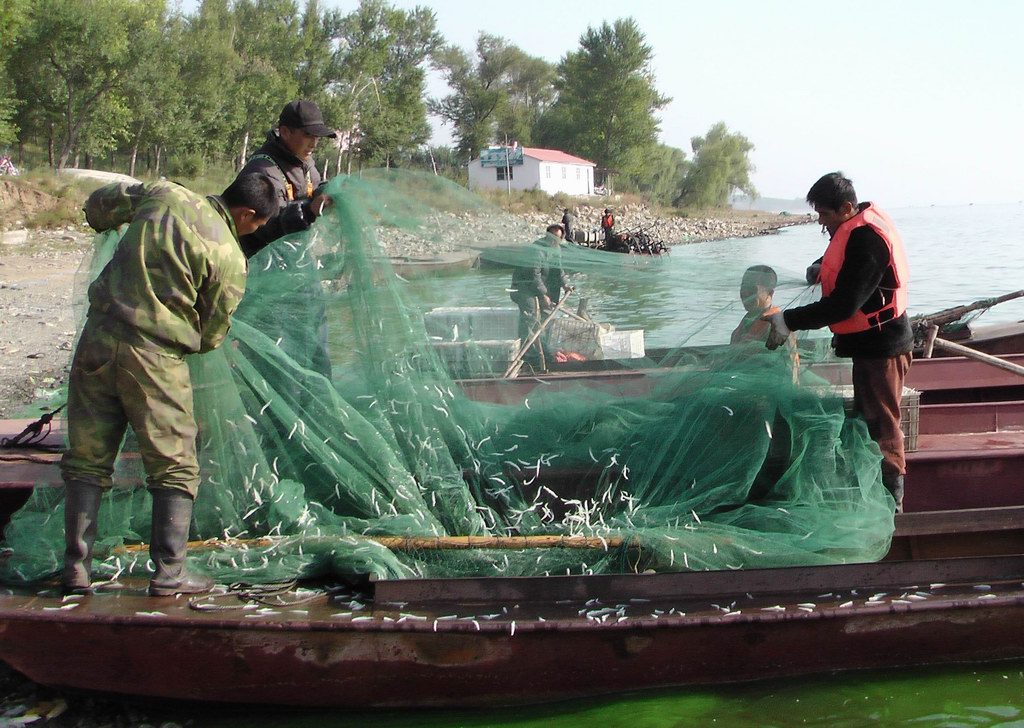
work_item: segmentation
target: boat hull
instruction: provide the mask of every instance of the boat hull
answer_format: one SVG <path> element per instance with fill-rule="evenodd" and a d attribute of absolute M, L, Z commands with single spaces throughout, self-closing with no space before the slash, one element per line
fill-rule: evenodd
<path fill-rule="evenodd" d="M 210 616 L 192 611 L 180 599 L 173 605 L 137 594 L 90 598 L 73 612 L 45 612 L 14 597 L 0 597 L 0 657 L 33 680 L 51 686 L 165 698 L 277 705 L 368 707 L 450 707 L 518 705 L 655 688 L 757 680 L 832 671 L 1024 658 L 1024 588 L 1020 585 L 1024 556 L 961 560 L 959 577 L 987 578 L 1002 575 L 1005 583 L 950 587 L 911 583 L 900 585 L 900 580 L 958 579 L 946 561 L 784 569 L 743 572 L 749 583 L 725 573 L 728 589 L 700 583 L 702 574 L 495 580 L 498 598 L 473 603 L 473 595 L 490 588 L 484 579 L 395 586 L 392 594 L 414 599 L 400 608 L 425 616 L 417 621 L 398 622 L 379 589 L 374 612 L 361 622 L 331 620 L 329 601 L 308 608 L 308 617 Z M 581 617 L 575 608 L 594 603 L 593 593 L 617 588 L 648 597 L 623 620 L 600 621 Z M 462 601 L 458 619 L 437 616 L 460 608 L 449 602 L 415 604 L 416 595 L 429 597 L 435 587 Z M 895 597 L 913 588 L 930 595 L 918 602 Z M 502 618 L 489 621 L 475 615 L 505 607 Z M 824 599 L 813 592 L 844 581 Z M 559 594 L 573 604 L 555 607 Z M 875 590 L 886 596 L 872 603 Z"/>

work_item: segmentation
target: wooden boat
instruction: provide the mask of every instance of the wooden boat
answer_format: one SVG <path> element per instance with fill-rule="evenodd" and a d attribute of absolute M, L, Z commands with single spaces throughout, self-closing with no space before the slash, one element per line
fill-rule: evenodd
<path fill-rule="evenodd" d="M 920 408 L 918 451 L 908 454 L 907 513 L 898 516 L 889 555 L 879 563 L 733 571 L 503 579 L 499 578 L 375 581 L 360 593 L 312 593 L 305 602 L 268 608 L 227 595 L 214 601 L 234 609 L 199 611 L 184 598 L 161 600 L 147 597 L 142 581 L 75 599 L 63 599 L 53 587 L 0 590 L 0 658 L 32 679 L 46 685 L 156 697 L 290 705 L 366 707 L 512 705 L 650 688 L 748 680 L 839 670 L 1024 658 L 1024 400 L 969 401 L 926 404 Z M 1000 389 L 1003 372 L 966 360 L 944 359 L 914 365 L 923 391 L 986 391 L 965 373 L 974 367 L 994 378 L 990 389 Z M 52 454 L 41 453 L 34 462 L 0 463 L 3 483 L 10 487 L 59 482 Z M 598 386 L 636 387 L 643 374 L 608 372 Z M 500 399 L 530 382 L 513 380 L 481 392 Z M 10 432 L 22 423 L 5 423 Z"/>
<path fill-rule="evenodd" d="M 158 600 L 145 596 L 144 583 L 129 583 L 123 590 L 64 601 L 52 589 L 0 595 L 0 658 L 30 678 L 45 685 L 167 698 L 260 704 L 361 707 L 517 705 L 649 688 L 749 680 L 839 670 L 1019 658 L 1024 656 L 1024 565 L 1021 509 L 961 513 L 953 524 L 941 514 L 911 514 L 901 519 L 896 543 L 910 558 L 869 564 L 724 572 L 611 576 L 379 581 L 365 594 L 320 594 L 296 608 L 246 609 L 233 597 L 223 601 L 236 609 L 197 612 L 186 599 Z M 939 530 L 943 546 L 938 557 L 921 556 L 914 543 Z M 1002 538 L 1002 548 L 982 548 L 994 534 Z M 951 529 L 963 540 L 948 541 Z"/>
<path fill-rule="evenodd" d="M 475 252 L 454 252 L 440 254 L 427 258 L 419 258 L 409 256 L 389 259 L 395 274 L 406 280 L 428 276 L 449 275 L 455 275 L 469 270 L 478 264 L 479 254 Z"/>
<path fill-rule="evenodd" d="M 655 365 L 674 366 L 691 355 L 723 348 L 715 345 L 680 349 L 647 348 L 644 360 L 627 359 L 623 360 L 594 360 L 579 362 L 549 363 L 550 374 L 628 370 Z M 1024 321 L 1015 323 L 991 325 L 983 327 L 967 327 L 955 334 L 943 334 L 945 338 L 974 350 L 1003 357 L 1018 354 L 1024 354 Z M 933 349 L 932 358 L 945 358 L 957 356 L 939 349 Z M 924 361 L 921 349 L 914 351 L 916 361 Z M 544 378 L 549 374 L 536 375 Z"/>

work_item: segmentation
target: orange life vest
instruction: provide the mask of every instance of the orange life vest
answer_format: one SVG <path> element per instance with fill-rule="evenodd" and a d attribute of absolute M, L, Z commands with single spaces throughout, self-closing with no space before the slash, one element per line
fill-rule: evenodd
<path fill-rule="evenodd" d="M 893 272 L 897 287 L 893 289 L 879 287 L 883 299 L 882 306 L 876 311 L 866 312 L 859 310 L 850 317 L 829 327 L 835 334 L 852 334 L 879 327 L 883 324 L 902 315 L 907 309 L 907 288 L 909 273 L 905 252 L 900 236 L 889 216 L 869 203 L 867 207 L 839 226 L 829 243 L 821 263 L 820 279 L 823 295 L 828 297 L 834 290 L 838 275 L 845 259 L 846 247 L 853 230 L 865 226 L 871 227 L 885 242 L 890 254 L 889 267 Z"/>

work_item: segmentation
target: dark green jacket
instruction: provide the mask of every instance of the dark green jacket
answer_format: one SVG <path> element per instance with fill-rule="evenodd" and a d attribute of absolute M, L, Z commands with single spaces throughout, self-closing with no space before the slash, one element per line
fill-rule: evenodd
<path fill-rule="evenodd" d="M 510 295 L 513 301 L 520 303 L 532 298 L 547 295 L 554 303 L 559 300 L 562 287 L 568 285 L 568 279 L 561 265 L 561 252 L 557 244 L 549 244 L 549 237 L 545 236 L 524 249 L 522 257 L 513 271 Z"/>

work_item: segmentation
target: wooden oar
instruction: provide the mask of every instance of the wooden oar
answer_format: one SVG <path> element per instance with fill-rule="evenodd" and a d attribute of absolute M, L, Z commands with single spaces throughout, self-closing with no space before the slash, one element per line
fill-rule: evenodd
<path fill-rule="evenodd" d="M 515 550 L 545 548 L 588 549 L 599 549 L 604 550 L 621 547 L 625 544 L 636 548 L 640 542 L 634 538 L 627 541 L 621 536 L 596 537 L 550 535 L 534 535 L 530 536 L 454 536 L 432 537 L 369 536 L 329 537 L 314 537 L 302 539 L 303 544 L 328 544 L 349 539 L 371 541 L 390 549 L 400 551 L 481 549 Z M 195 541 L 187 543 L 189 551 L 207 551 L 220 548 L 260 548 L 273 546 L 295 537 L 264 537 L 262 538 Z M 146 552 L 149 548 L 149 544 L 132 544 L 114 548 L 115 554 Z"/>
<path fill-rule="evenodd" d="M 1004 360 L 998 357 L 994 356 L 936 337 L 932 343 L 933 346 L 992 366 L 1024 377 L 1024 367 Z"/>
<path fill-rule="evenodd" d="M 566 294 L 544 320 L 538 328 L 522 347 L 513 359 L 502 378 L 510 378 L 514 376 L 522 365 L 522 360 L 533 344 L 540 336 L 548 325 L 566 302 L 572 291 L 566 292 Z"/>

